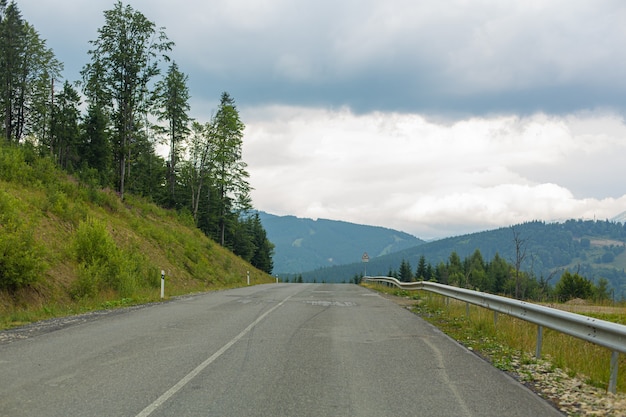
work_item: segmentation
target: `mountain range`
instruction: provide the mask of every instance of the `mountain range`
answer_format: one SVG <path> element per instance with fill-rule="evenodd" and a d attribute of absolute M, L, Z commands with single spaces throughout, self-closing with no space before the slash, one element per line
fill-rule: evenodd
<path fill-rule="evenodd" d="M 305 282 L 349 282 L 354 275 L 366 273 L 370 275 L 387 275 L 390 270 L 397 270 L 403 261 L 409 262 L 412 267 L 417 267 L 421 255 L 433 266 L 441 262 L 446 262 L 453 251 L 463 259 L 479 249 L 485 261 L 490 261 L 496 253 L 511 263 L 515 257 L 514 233 L 522 240 L 527 257 L 521 267 L 538 278 L 551 279 L 550 284 L 555 284 L 561 272 L 567 269 L 579 273 L 593 281 L 602 277 L 607 279 L 618 296 L 626 297 L 626 227 L 619 216 L 609 220 L 570 220 L 552 223 L 537 221 L 428 242 L 408 234 L 390 229 L 352 224 L 340 221 L 303 219 L 292 216 L 276 216 L 261 212 L 261 220 L 270 240 L 275 244 L 274 267 L 275 274 L 288 279 L 294 274 L 300 274 Z M 368 253 L 369 261 L 365 264 L 361 259 L 364 252 Z"/>
<path fill-rule="evenodd" d="M 381 227 L 361 225 L 340 221 L 321 219 L 316 220 L 291 216 L 278 216 L 263 212 L 259 212 L 259 216 L 268 238 L 275 245 L 274 260 L 274 275 L 296 274 L 324 267 L 329 267 L 360 262 L 365 252 L 371 259 L 420 245 L 426 242 L 407 233 Z"/>

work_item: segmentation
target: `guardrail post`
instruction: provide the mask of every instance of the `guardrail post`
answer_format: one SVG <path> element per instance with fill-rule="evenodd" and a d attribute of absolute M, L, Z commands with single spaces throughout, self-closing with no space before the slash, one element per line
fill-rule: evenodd
<path fill-rule="evenodd" d="M 612 353 L 610 365 L 610 379 L 608 389 L 608 391 L 614 394 L 616 393 L 617 385 L 618 362 L 619 352 L 614 350 Z"/>
<path fill-rule="evenodd" d="M 541 357 L 542 344 L 543 336 L 543 326 L 539 325 L 538 325 L 537 332 L 537 337 L 536 350 L 535 357 L 538 359 L 542 358 Z"/>
<path fill-rule="evenodd" d="M 466 316 L 469 320 L 470 314 L 470 306 L 469 302 L 466 302 Z"/>
<path fill-rule="evenodd" d="M 499 312 L 495 311 L 493 312 L 494 326 L 495 328 L 497 325 L 498 317 L 498 313 Z"/>

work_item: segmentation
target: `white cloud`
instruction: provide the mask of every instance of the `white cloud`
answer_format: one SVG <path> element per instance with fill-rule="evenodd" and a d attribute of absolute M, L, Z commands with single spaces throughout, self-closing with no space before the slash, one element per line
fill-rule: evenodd
<path fill-rule="evenodd" d="M 249 119 L 243 155 L 249 165 L 255 206 L 273 213 L 339 219 L 361 223 L 391 226 L 425 237 L 440 237 L 450 232 L 452 226 L 480 230 L 532 220 L 561 220 L 571 218 L 611 217 L 626 209 L 626 188 L 619 198 L 576 197 L 564 184 L 571 170 L 570 165 L 582 149 L 608 159 L 626 153 L 626 127 L 620 119 L 606 114 L 583 116 L 550 117 L 540 114 L 523 118 L 515 117 L 472 118 L 449 125 L 436 124 L 418 115 L 376 112 L 359 116 L 344 108 L 336 111 L 300 108 L 275 107 L 262 109 L 263 119 L 255 119 L 253 109 L 246 109 Z M 543 167 L 550 175 L 527 176 L 529 170 Z M 597 127 L 610 124 L 615 136 Z M 593 172 L 586 172 L 595 181 L 604 181 Z M 622 179 L 626 168 L 614 174 Z"/>

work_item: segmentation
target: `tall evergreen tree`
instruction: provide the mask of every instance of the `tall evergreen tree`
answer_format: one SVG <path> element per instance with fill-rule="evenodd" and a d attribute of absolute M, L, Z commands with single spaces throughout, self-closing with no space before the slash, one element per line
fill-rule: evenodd
<path fill-rule="evenodd" d="M 225 245 L 225 233 L 228 222 L 238 218 L 240 212 L 251 209 L 250 194 L 250 187 L 247 181 L 249 175 L 246 170 L 246 165 L 242 158 L 242 145 L 244 125 L 240 118 L 234 100 L 228 93 L 224 92 L 221 97 L 220 104 L 213 120 L 211 156 L 214 170 L 212 177 L 213 183 L 218 193 L 218 199 L 217 203 L 219 210 L 219 240 L 221 244 Z"/>
<path fill-rule="evenodd" d="M 399 280 L 405 282 L 411 282 L 413 279 L 413 275 L 411 267 L 409 262 L 403 259 L 400 266 L 399 273 Z"/>
<path fill-rule="evenodd" d="M 511 269 L 509 265 L 504 258 L 502 258 L 497 251 L 493 259 L 489 264 L 488 269 L 488 274 L 490 278 L 491 286 L 491 291 L 497 294 L 504 291 L 506 281 L 509 279 Z"/>
<path fill-rule="evenodd" d="M 16 105 L 18 94 L 19 74 L 22 73 L 21 69 L 25 47 L 25 35 L 26 29 L 21 14 L 14 1 L 8 4 L 6 0 L 0 0 L 0 63 L 2 70 L 0 70 L 2 99 L 3 131 L 5 139 L 10 142 L 14 141 L 16 136 L 15 132 L 17 122 Z"/>
<path fill-rule="evenodd" d="M 272 259 L 274 251 L 274 246 L 267 237 L 267 231 L 263 228 L 258 212 L 251 219 L 251 230 L 255 247 L 254 253 L 250 261 L 251 264 L 257 268 L 271 275 L 273 268 L 273 261 Z"/>
<path fill-rule="evenodd" d="M 415 277 L 418 281 L 426 280 L 430 279 L 427 276 L 427 271 L 426 260 L 424 255 L 421 255 L 419 259 Z"/>
<path fill-rule="evenodd" d="M 453 285 L 457 285 L 461 283 L 464 277 L 463 266 L 460 258 L 457 252 L 455 250 L 450 254 L 447 266 L 448 268 L 448 284 Z"/>
<path fill-rule="evenodd" d="M 83 160 L 87 166 L 96 170 L 98 174 L 98 180 L 101 186 L 109 186 L 114 185 L 110 182 L 112 177 L 111 168 L 112 156 L 108 128 L 108 118 L 102 107 L 94 103 L 90 103 L 87 110 L 87 113 L 83 121 L 82 130 L 81 153 Z"/>
<path fill-rule="evenodd" d="M 0 113 L 2 117 L 4 138 L 9 142 L 18 143 L 26 133 L 41 134 L 49 125 L 49 119 L 44 116 L 49 115 L 52 98 L 52 81 L 58 78 L 62 68 L 61 63 L 55 58 L 53 53 L 45 44 L 32 25 L 22 19 L 21 13 L 14 1 L 8 4 L 6 0 L 0 0 Z"/>
<path fill-rule="evenodd" d="M 50 152 L 54 155 L 59 165 L 66 169 L 71 166 L 76 167 L 79 163 L 80 129 L 79 125 L 80 117 L 80 97 L 77 91 L 66 81 L 60 94 L 58 94 L 53 109 L 51 132 Z"/>
<path fill-rule="evenodd" d="M 63 66 L 55 57 L 53 51 L 46 46 L 46 42 L 39 35 L 33 26 L 25 22 L 25 49 L 23 58 L 22 73 L 19 81 L 20 95 L 18 101 L 18 123 L 16 133 L 18 140 L 29 134 L 35 135 L 40 141 L 45 139 L 46 131 L 50 125 L 50 119 L 54 106 L 54 84 L 59 78 Z"/>
<path fill-rule="evenodd" d="M 168 125 L 164 133 L 166 134 L 170 150 L 168 166 L 169 200 L 170 207 L 174 207 L 176 199 L 175 192 L 175 188 L 177 180 L 177 166 L 185 139 L 190 133 L 189 123 L 191 119 L 188 114 L 190 108 L 189 101 L 190 97 L 187 85 L 188 77 L 179 70 L 177 65 L 174 61 L 170 66 L 166 77 L 157 84 L 154 96 L 155 113 L 160 121 L 167 121 Z"/>
<path fill-rule="evenodd" d="M 91 102 L 106 105 L 111 115 L 114 126 L 113 133 L 114 159 L 117 166 L 117 175 L 118 191 L 123 199 L 128 172 L 128 166 L 133 156 L 133 144 L 138 138 L 142 118 L 148 111 L 149 83 L 159 72 L 159 62 L 171 48 L 173 44 L 166 36 L 163 28 L 158 28 L 141 13 L 130 6 L 125 6 L 119 0 L 112 10 L 104 11 L 105 23 L 98 31 L 98 39 L 89 42 L 94 48 L 88 51 L 92 61 L 82 69 L 85 93 Z"/>

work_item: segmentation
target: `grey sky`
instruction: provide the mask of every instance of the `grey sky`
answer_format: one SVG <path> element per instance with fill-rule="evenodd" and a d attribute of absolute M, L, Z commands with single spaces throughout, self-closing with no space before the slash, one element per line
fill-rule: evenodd
<path fill-rule="evenodd" d="M 201 0 L 139 0 L 128 3 L 164 29 L 176 45 L 171 55 L 188 76 L 192 99 L 192 116 L 207 121 L 223 90 L 234 96 L 247 127 L 243 156 L 249 165 L 255 207 L 278 214 L 330 218 L 398 228 L 424 238 L 438 237 L 536 219 L 549 221 L 570 218 L 611 217 L 626 210 L 626 128 L 624 121 L 626 106 L 626 2 L 616 1 L 513 1 L 317 0 L 313 1 Z M 17 6 L 66 65 L 66 76 L 73 81 L 87 60 L 88 41 L 95 39 L 103 21 L 103 11 L 113 8 L 114 1 L 90 0 L 18 0 Z"/>

